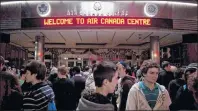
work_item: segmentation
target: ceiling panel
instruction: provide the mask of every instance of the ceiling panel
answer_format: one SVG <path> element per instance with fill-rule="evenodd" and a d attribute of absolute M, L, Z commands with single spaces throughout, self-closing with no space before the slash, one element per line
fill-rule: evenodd
<path fill-rule="evenodd" d="M 24 32 L 24 34 L 30 38 L 31 38 L 32 41 L 35 41 L 35 37 L 39 35 L 41 35 L 41 33 L 36 31 L 37 32 Z"/>
<path fill-rule="evenodd" d="M 26 44 L 32 41 L 31 39 L 22 33 L 14 33 L 16 34 L 11 34 L 10 39 L 10 41 L 16 43 L 20 45 L 22 42 L 26 42 Z"/>
<path fill-rule="evenodd" d="M 78 31 L 79 33 L 79 37 L 80 35 L 82 39 L 82 43 L 97 43 L 98 41 L 98 39 L 96 35 L 96 31 Z"/>
<path fill-rule="evenodd" d="M 49 39 L 49 42 L 58 43 L 64 43 L 65 41 L 61 36 L 59 33 L 60 32 L 54 31 L 45 31 L 41 32 L 48 38 L 45 39 Z"/>
<path fill-rule="evenodd" d="M 67 44 L 74 44 L 78 42 L 81 42 L 81 40 L 77 32 L 77 30 L 65 30 L 63 31 L 58 31 L 61 32 L 61 33 L 64 37 L 66 40 Z"/>
<path fill-rule="evenodd" d="M 127 42 L 127 38 L 128 40 L 132 35 L 133 37 L 134 32 L 132 31 L 116 31 L 115 38 L 114 36 L 113 42 L 115 42 L 119 41 L 121 43 L 126 43 Z"/>
<path fill-rule="evenodd" d="M 139 43 L 140 44 L 145 42 L 149 42 L 149 40 L 145 41 L 146 40 L 142 40 L 147 37 L 148 39 L 149 37 L 148 38 L 149 34 L 151 36 L 153 32 L 135 32 L 132 37 L 130 37 L 127 41 L 127 43 L 135 44 Z"/>
<path fill-rule="evenodd" d="M 116 32 L 117 31 L 112 31 L 114 30 L 110 31 L 97 31 L 98 39 L 98 41 L 103 43 L 107 43 L 111 42 L 113 37 Z"/>
<path fill-rule="evenodd" d="M 177 42 L 182 41 L 182 34 L 175 33 L 171 33 L 171 34 L 164 38 L 160 40 L 160 45 L 166 45 Z"/>

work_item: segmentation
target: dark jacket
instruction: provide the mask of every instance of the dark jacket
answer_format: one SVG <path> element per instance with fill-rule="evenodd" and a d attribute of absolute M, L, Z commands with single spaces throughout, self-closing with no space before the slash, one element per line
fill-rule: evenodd
<path fill-rule="evenodd" d="M 21 86 L 21 87 L 23 94 L 24 94 L 29 91 L 30 91 L 32 84 L 31 83 L 27 83 L 26 80 Z"/>
<path fill-rule="evenodd" d="M 79 99 L 79 103 L 78 106 L 76 110 L 98 110 L 102 111 L 109 110 L 113 111 L 114 110 L 114 106 L 113 106 L 108 98 L 109 97 L 106 97 L 100 94 L 96 93 L 92 94 L 82 96 L 80 100 Z"/>
<path fill-rule="evenodd" d="M 76 104 L 77 106 L 80 98 L 81 98 L 81 94 L 82 92 L 85 88 L 85 81 L 86 81 L 85 77 L 80 74 L 75 74 L 77 75 L 73 76 L 72 80 L 74 81 L 75 85 L 75 90 L 76 98 L 75 96 Z"/>
<path fill-rule="evenodd" d="M 128 97 L 128 93 L 129 91 L 133 84 L 134 86 L 135 82 L 135 78 L 131 76 L 125 76 L 121 81 L 121 85 L 120 100 L 119 111 L 124 111 L 126 107 L 126 102 Z"/>
<path fill-rule="evenodd" d="M 195 102 L 192 92 L 187 89 L 186 85 L 182 86 L 181 86 L 178 91 L 175 99 L 170 106 L 170 110 L 191 110 L 192 106 Z"/>
<path fill-rule="evenodd" d="M 185 81 L 181 79 L 175 79 L 171 81 L 170 82 L 168 88 L 169 94 L 172 101 L 174 101 L 177 93 L 178 89 L 185 84 Z"/>
<path fill-rule="evenodd" d="M 10 95 L 9 96 L 5 96 L 3 99 L 2 104 L 0 107 L 0 110 L 3 110 L 1 111 L 6 110 L 21 110 L 23 105 L 23 95 L 17 91 L 16 90 L 12 90 Z"/>
<path fill-rule="evenodd" d="M 76 106 L 75 103 L 76 105 L 75 100 L 75 89 L 74 82 L 71 80 L 66 78 L 62 78 L 62 79 L 57 78 L 56 82 L 55 80 L 53 86 L 53 92 L 54 90 L 56 104 L 57 110 L 75 110 Z"/>
<path fill-rule="evenodd" d="M 158 78 L 157 83 L 161 84 L 159 85 L 164 85 L 167 90 L 168 88 L 168 84 L 169 86 L 170 81 L 174 79 L 174 74 L 171 72 L 169 72 L 163 69 L 160 73 Z"/>

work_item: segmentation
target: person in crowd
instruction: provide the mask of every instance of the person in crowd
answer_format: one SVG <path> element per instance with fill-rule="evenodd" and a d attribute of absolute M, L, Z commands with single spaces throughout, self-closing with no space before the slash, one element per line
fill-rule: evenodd
<path fill-rule="evenodd" d="M 25 94 L 23 100 L 23 109 L 26 110 L 47 110 L 48 108 L 48 104 L 54 101 L 54 93 L 51 87 L 45 82 L 44 81 L 46 74 L 46 66 L 42 62 L 36 61 L 31 61 L 30 64 L 29 62 L 25 68 L 26 76 L 26 82 L 33 84 L 30 90 L 30 91 Z"/>
<path fill-rule="evenodd" d="M 17 77 L 4 71 L 0 71 L 0 86 L 1 84 L 0 89 L 0 109 L 1 111 L 6 110 L 21 110 L 23 105 L 23 97 Z M 2 58 L 0 56 L 0 63 Z"/>
<path fill-rule="evenodd" d="M 80 100 L 78 105 L 77 110 L 110 110 L 114 110 L 114 106 L 111 103 L 111 102 L 107 96 L 109 93 L 113 93 L 117 84 L 118 80 L 118 73 L 116 70 L 116 66 L 114 63 L 106 61 L 104 61 L 97 65 L 97 66 L 93 73 L 94 80 L 96 88 L 96 90 L 94 93 L 90 94 L 89 93 L 87 94 L 82 95 L 81 99 Z"/>
<path fill-rule="evenodd" d="M 177 93 L 178 89 L 185 84 L 184 75 L 184 70 L 186 69 L 182 68 L 179 68 L 175 73 L 175 79 L 171 81 L 170 82 L 168 88 L 169 93 L 172 101 L 174 101 L 175 98 Z"/>
<path fill-rule="evenodd" d="M 7 69 L 5 65 L 2 69 L 2 71 L 7 71 Z"/>
<path fill-rule="evenodd" d="M 53 86 L 53 92 L 54 90 L 56 104 L 57 110 L 75 110 L 76 106 L 75 99 L 75 90 L 74 81 L 73 81 L 67 77 L 68 72 L 69 74 L 69 69 L 63 66 L 60 66 L 58 69 L 58 77 L 54 83 Z"/>
<path fill-rule="evenodd" d="M 193 96 L 195 100 L 194 105 L 193 103 L 190 109 L 191 110 L 198 110 L 198 79 L 196 79 L 198 78 L 194 79 L 193 84 Z"/>
<path fill-rule="evenodd" d="M 82 76 L 82 74 L 80 72 L 80 68 L 77 66 L 73 68 L 74 76 L 73 75 L 72 80 L 73 80 L 75 84 L 75 88 L 76 98 L 75 96 L 76 104 L 77 107 L 79 100 L 81 96 L 82 91 L 85 89 L 85 82 L 86 80 L 84 76 Z"/>
<path fill-rule="evenodd" d="M 126 106 L 126 110 L 169 110 L 169 105 L 171 104 L 171 100 L 168 92 L 165 87 L 157 83 L 156 82 L 158 78 L 160 68 L 158 64 L 155 62 L 151 60 L 147 60 L 146 62 L 145 60 L 141 67 L 142 77 L 143 77 L 143 81 L 139 81 L 139 82 L 133 85 L 129 92 Z"/>
<path fill-rule="evenodd" d="M 167 90 L 168 88 L 168 84 L 169 86 L 170 81 L 174 79 L 174 75 L 172 71 L 171 73 L 171 66 L 169 62 L 167 61 L 163 61 L 162 64 L 162 72 L 161 70 L 157 81 L 160 85 L 164 85 Z"/>
<path fill-rule="evenodd" d="M 20 74 L 19 81 L 21 87 L 25 81 L 25 73 L 24 69 L 22 69 L 20 70 Z"/>
<path fill-rule="evenodd" d="M 135 84 L 135 78 L 129 75 L 130 73 L 131 75 L 131 71 L 129 66 L 126 66 L 128 65 L 124 62 L 122 61 L 117 64 L 118 68 L 118 72 L 120 79 L 119 78 L 120 82 L 119 84 L 118 82 L 118 87 L 120 87 L 118 97 L 118 103 L 117 101 L 118 105 L 117 105 L 119 109 L 120 110 L 125 110 L 126 106 L 126 102 L 128 95 L 128 93 L 130 89 L 132 86 L 133 85 Z"/>
<path fill-rule="evenodd" d="M 197 69 L 198 67 L 198 63 L 193 63 L 189 64 L 185 70 L 184 75 L 186 84 L 180 87 L 178 91 L 177 92 L 175 100 L 173 102 L 170 107 L 171 110 L 190 110 L 192 105 L 193 103 L 194 105 L 195 100 L 193 96 L 193 87 L 192 89 L 193 85 L 193 79 L 196 78 L 197 78 L 198 73 Z"/>
<path fill-rule="evenodd" d="M 3 57 L 1 55 L 0 58 L 0 71 L 2 71 L 4 67 L 5 61 Z"/>
<path fill-rule="evenodd" d="M 53 84 L 57 77 L 58 70 L 54 65 L 51 70 L 50 75 L 49 74 L 48 80 Z"/>
<path fill-rule="evenodd" d="M 93 77 L 93 73 L 97 65 L 95 64 L 93 64 L 92 68 L 92 72 L 90 72 L 90 74 L 86 80 L 85 83 L 85 91 L 86 93 L 91 92 L 89 93 L 94 92 L 95 92 L 96 87 L 95 86 L 94 78 Z"/>
<path fill-rule="evenodd" d="M 89 70 L 90 69 L 89 66 L 85 66 L 84 73 L 83 71 L 83 76 L 87 79 L 90 73 Z"/>

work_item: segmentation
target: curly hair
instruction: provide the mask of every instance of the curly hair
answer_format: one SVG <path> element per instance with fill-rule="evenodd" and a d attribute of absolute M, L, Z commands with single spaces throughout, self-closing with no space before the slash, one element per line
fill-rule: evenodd
<path fill-rule="evenodd" d="M 151 60 L 145 60 L 141 66 L 140 70 L 141 68 L 141 74 L 143 77 L 145 73 L 146 75 L 148 70 L 150 68 L 156 68 L 160 69 L 160 67 L 155 61 Z"/>

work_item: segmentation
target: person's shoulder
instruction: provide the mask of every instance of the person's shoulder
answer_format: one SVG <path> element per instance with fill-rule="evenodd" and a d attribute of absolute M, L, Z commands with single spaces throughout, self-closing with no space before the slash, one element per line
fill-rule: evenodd
<path fill-rule="evenodd" d="M 135 84 L 135 78 L 134 78 L 130 76 L 125 76 L 121 81 L 121 82 L 123 85 L 128 84 Z"/>

